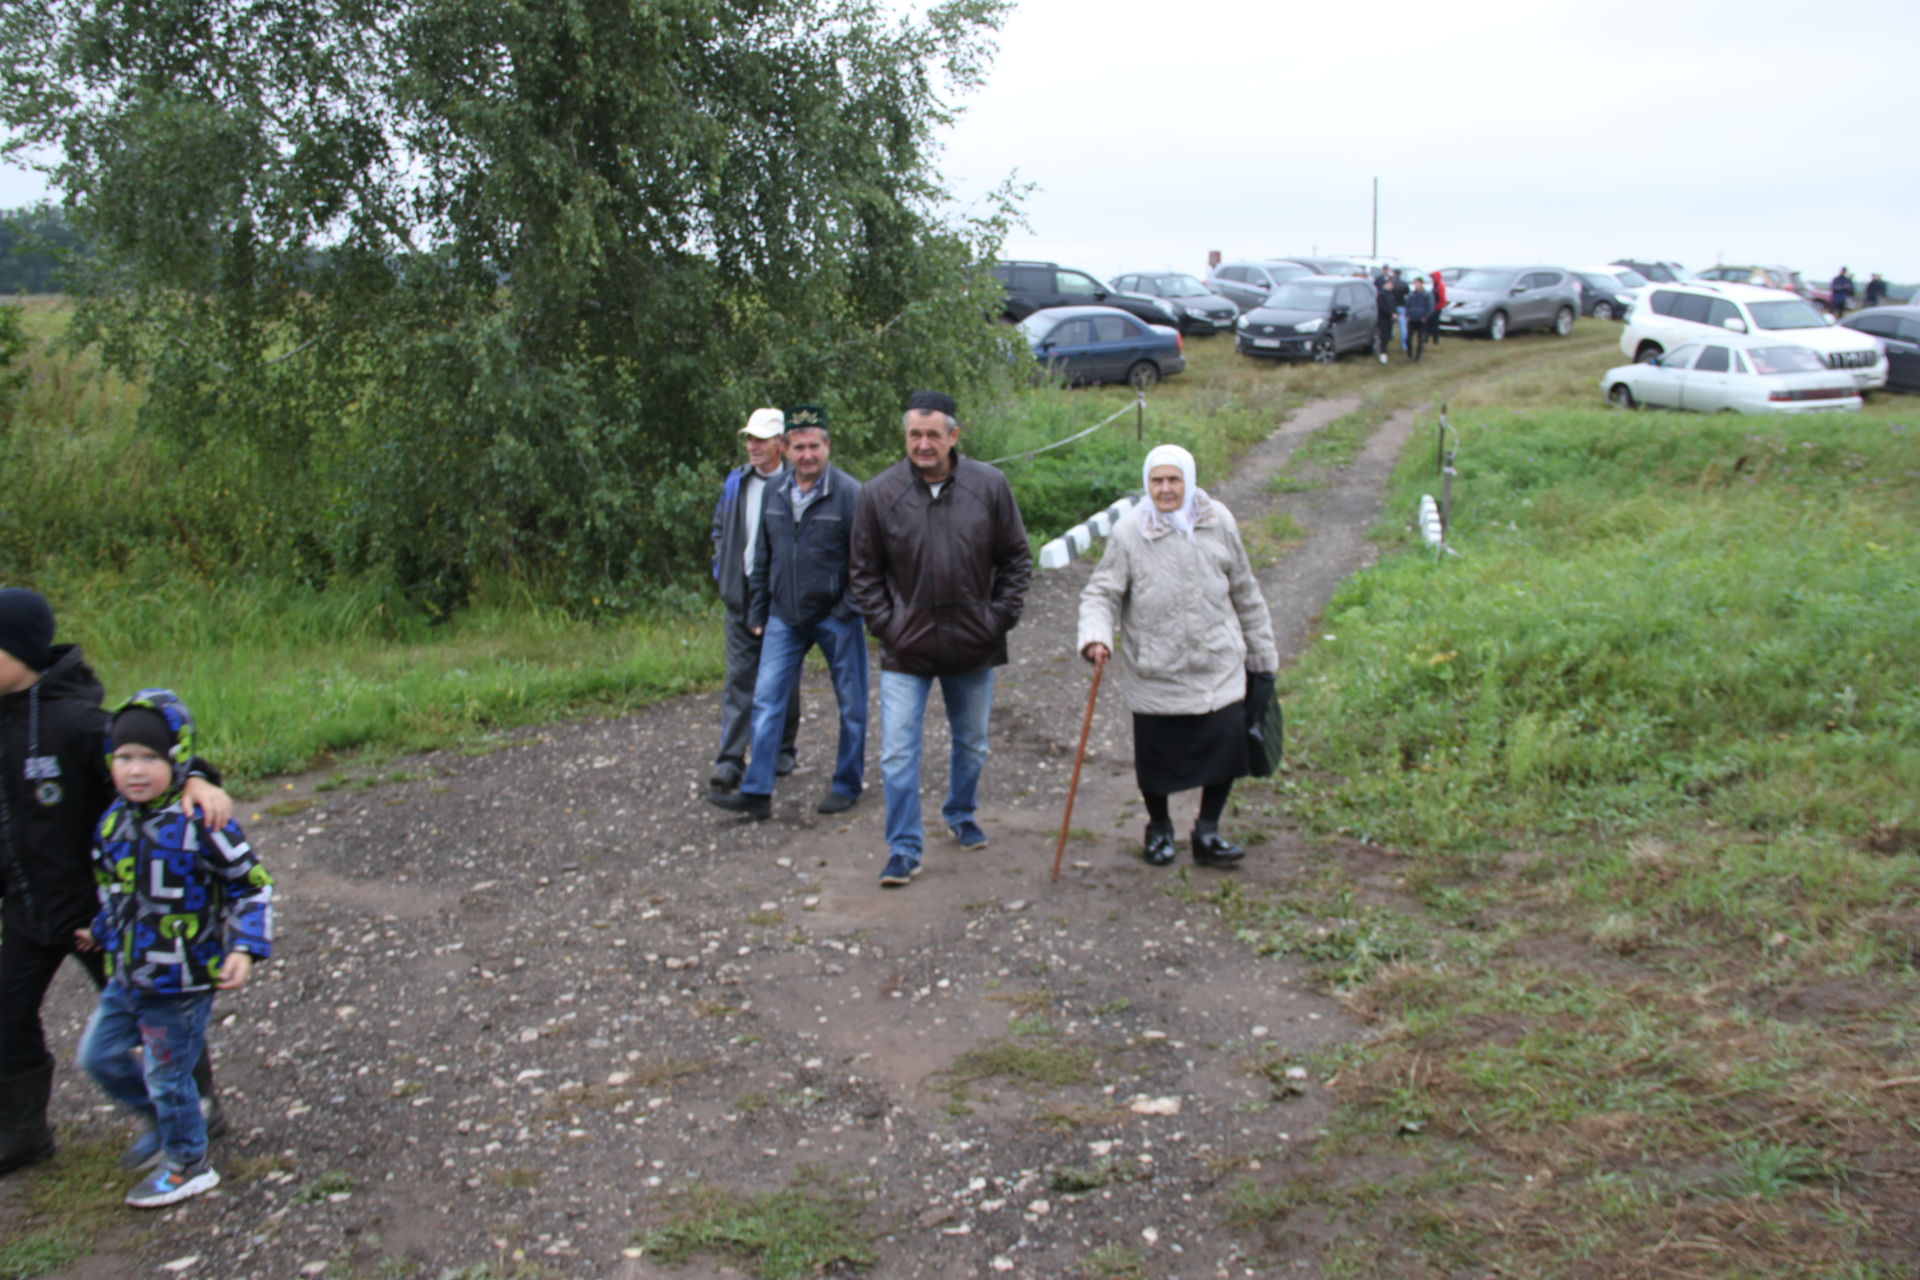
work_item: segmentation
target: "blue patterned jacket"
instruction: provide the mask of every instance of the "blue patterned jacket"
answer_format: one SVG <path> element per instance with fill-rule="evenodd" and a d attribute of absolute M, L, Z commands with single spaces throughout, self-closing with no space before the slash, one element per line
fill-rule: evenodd
<path fill-rule="evenodd" d="M 192 751 L 192 722 L 183 703 L 168 690 L 144 690 L 123 705 L 149 707 L 163 715 L 175 734 L 174 787 L 158 801 L 142 806 L 117 799 L 101 819 L 92 854 L 100 906 L 92 926 L 93 935 L 106 951 L 111 972 L 134 987 L 159 994 L 190 994 L 213 989 L 221 958 L 238 949 L 262 960 L 271 955 L 273 881 L 235 822 L 211 832 L 183 812 L 179 792 Z"/>

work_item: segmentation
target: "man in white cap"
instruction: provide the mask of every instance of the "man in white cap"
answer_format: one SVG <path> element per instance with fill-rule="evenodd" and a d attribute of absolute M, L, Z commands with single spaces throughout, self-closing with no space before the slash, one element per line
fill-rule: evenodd
<path fill-rule="evenodd" d="M 726 793 L 736 789 L 744 775 L 751 728 L 752 701 L 759 668 L 762 639 L 748 623 L 749 584 L 767 490 L 787 479 L 783 442 L 786 418 L 779 408 L 757 408 L 739 433 L 749 461 L 729 473 L 713 516 L 711 534 L 715 551 L 713 573 L 725 610 L 724 628 L 726 673 L 722 692 L 720 744 L 708 783 L 713 792 Z M 775 772 L 784 777 L 795 767 L 795 741 L 800 715 L 799 682 L 794 682 Z"/>

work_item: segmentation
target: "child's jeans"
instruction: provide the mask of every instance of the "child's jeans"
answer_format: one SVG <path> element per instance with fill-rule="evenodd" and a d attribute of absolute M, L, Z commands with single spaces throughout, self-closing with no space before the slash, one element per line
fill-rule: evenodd
<path fill-rule="evenodd" d="M 183 1168 L 205 1158 L 207 1139 L 193 1068 L 201 1055 L 213 1003 L 213 992 L 165 995 L 142 991 L 115 977 L 101 990 L 96 1007 L 84 1033 L 79 1054 L 82 1067 L 109 1096 L 156 1125 L 166 1159 Z M 138 1062 L 132 1055 L 136 1047 L 145 1051 Z"/>

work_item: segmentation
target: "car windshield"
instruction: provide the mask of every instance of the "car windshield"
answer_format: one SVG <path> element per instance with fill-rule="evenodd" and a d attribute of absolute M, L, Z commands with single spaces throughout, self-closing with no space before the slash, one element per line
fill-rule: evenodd
<path fill-rule="evenodd" d="M 1277 309 L 1311 311 L 1324 311 L 1329 308 L 1335 291 L 1339 286 L 1333 283 L 1300 283 L 1288 283 L 1272 293 L 1263 304 L 1267 308 Z"/>
<path fill-rule="evenodd" d="M 1749 303 L 1748 308 L 1757 327 L 1763 330 L 1778 330 L 1825 327 L 1825 321 L 1819 312 L 1805 299 L 1794 298 L 1785 300 Z"/>
<path fill-rule="evenodd" d="M 1174 275 L 1158 277 L 1160 296 L 1170 298 L 1205 296 L 1210 292 L 1194 277 L 1187 275 Z"/>
<path fill-rule="evenodd" d="M 1777 374 L 1820 371 L 1825 368 L 1816 354 L 1807 348 L 1795 346 L 1782 346 L 1750 349 L 1745 353 L 1758 374 Z"/>
<path fill-rule="evenodd" d="M 1646 277 L 1635 270 L 1624 268 L 1613 271 L 1614 277 L 1622 284 L 1628 288 L 1640 288 L 1651 283 Z"/>
<path fill-rule="evenodd" d="M 1499 290 L 1507 288 L 1514 278 L 1514 272 L 1480 269 L 1471 269 L 1463 272 L 1454 283 L 1462 290 Z"/>

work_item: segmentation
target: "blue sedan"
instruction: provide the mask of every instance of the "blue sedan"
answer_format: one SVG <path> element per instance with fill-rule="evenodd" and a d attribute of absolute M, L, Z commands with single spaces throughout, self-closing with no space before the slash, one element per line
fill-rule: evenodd
<path fill-rule="evenodd" d="M 1141 391 L 1186 368 L 1181 335 L 1174 328 L 1148 324 L 1120 309 L 1102 306 L 1072 306 L 1038 310 L 1018 324 L 1038 363 L 1059 379 L 1072 383 L 1127 382 Z"/>

